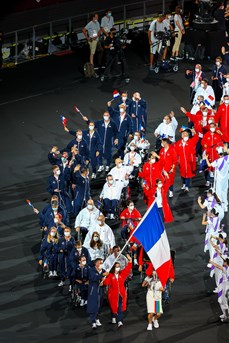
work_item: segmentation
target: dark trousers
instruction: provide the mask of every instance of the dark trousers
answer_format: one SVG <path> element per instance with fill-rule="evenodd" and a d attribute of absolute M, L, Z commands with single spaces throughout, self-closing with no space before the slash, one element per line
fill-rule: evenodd
<path fill-rule="evenodd" d="M 182 181 L 186 188 L 187 186 L 189 188 L 190 187 L 191 179 L 189 178 L 183 178 L 182 176 Z"/>
<path fill-rule="evenodd" d="M 160 207 L 158 209 L 163 222 L 164 222 L 164 214 L 163 209 L 164 208 Z"/>
<path fill-rule="evenodd" d="M 123 319 L 122 304 L 122 298 L 119 294 L 118 307 L 118 311 L 117 313 L 113 313 L 113 318 L 116 318 L 118 322 L 121 321 L 122 323 Z"/>
<path fill-rule="evenodd" d="M 102 201 L 104 201 L 104 213 L 105 215 L 110 213 L 111 214 L 115 214 L 118 202 L 119 201 L 115 199 L 111 200 L 107 198 L 106 198 Z"/>

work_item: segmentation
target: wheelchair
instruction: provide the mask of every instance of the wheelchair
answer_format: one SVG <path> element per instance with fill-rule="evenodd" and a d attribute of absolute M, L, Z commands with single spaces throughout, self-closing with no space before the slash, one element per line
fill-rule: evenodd
<path fill-rule="evenodd" d="M 79 288 L 76 282 L 75 281 L 72 287 L 71 296 L 72 305 L 75 307 L 79 307 L 81 302 L 81 297 Z"/>

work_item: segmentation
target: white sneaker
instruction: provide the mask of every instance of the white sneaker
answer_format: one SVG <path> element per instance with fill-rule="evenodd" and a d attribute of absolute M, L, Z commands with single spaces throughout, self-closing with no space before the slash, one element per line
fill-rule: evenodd
<path fill-rule="evenodd" d="M 61 282 L 57 285 L 60 287 L 62 287 L 64 285 L 64 281 L 59 281 Z"/>
<path fill-rule="evenodd" d="M 208 187 L 210 186 L 210 181 L 206 181 L 205 186 Z"/>
<path fill-rule="evenodd" d="M 96 179 L 96 174 L 94 173 L 92 173 L 91 179 Z"/>
<path fill-rule="evenodd" d="M 110 219 L 115 219 L 114 214 L 110 214 Z"/>
<path fill-rule="evenodd" d="M 105 170 L 107 173 L 110 169 L 110 167 L 108 166 L 106 166 Z"/>
<path fill-rule="evenodd" d="M 96 326 L 102 326 L 102 325 L 99 319 L 97 319 L 96 322 Z"/>
<path fill-rule="evenodd" d="M 73 291 L 72 290 L 72 285 L 69 285 L 69 292 Z"/>
<path fill-rule="evenodd" d="M 137 259 L 134 259 L 134 265 L 137 266 L 138 266 L 138 262 Z"/>
<path fill-rule="evenodd" d="M 81 299 L 80 304 L 81 307 L 85 305 L 85 303 L 84 299 Z"/>
<path fill-rule="evenodd" d="M 213 293 L 218 293 L 218 289 L 216 287 L 213 291 Z"/>
<path fill-rule="evenodd" d="M 152 329 L 152 324 L 148 324 L 147 329 L 149 331 L 153 330 Z"/>
<path fill-rule="evenodd" d="M 93 323 L 92 325 L 92 329 L 97 329 L 97 327 L 96 323 Z"/>
<path fill-rule="evenodd" d="M 159 325 L 158 320 L 154 320 L 153 323 L 154 324 L 154 328 L 159 328 Z"/>
<path fill-rule="evenodd" d="M 120 320 L 118 323 L 118 327 L 124 326 L 123 325 L 123 324 Z"/>
<path fill-rule="evenodd" d="M 189 188 L 187 187 L 186 186 L 184 191 L 187 193 L 189 192 Z"/>
<path fill-rule="evenodd" d="M 112 324 L 116 324 L 116 318 L 112 318 Z"/>
<path fill-rule="evenodd" d="M 57 276 L 57 271 L 53 271 L 53 277 L 57 277 L 58 275 Z"/>
<path fill-rule="evenodd" d="M 225 317 L 225 314 L 221 314 L 219 317 L 222 319 L 226 318 Z"/>
<path fill-rule="evenodd" d="M 102 172 L 104 170 L 104 166 L 102 165 L 100 166 L 99 167 L 98 172 Z"/>
<path fill-rule="evenodd" d="M 182 185 L 181 190 L 185 190 L 185 184 L 183 184 L 183 187 Z"/>
<path fill-rule="evenodd" d="M 172 198 L 173 196 L 173 191 L 169 191 L 169 198 Z"/>
<path fill-rule="evenodd" d="M 53 277 L 54 276 L 52 271 L 50 271 L 48 277 Z"/>

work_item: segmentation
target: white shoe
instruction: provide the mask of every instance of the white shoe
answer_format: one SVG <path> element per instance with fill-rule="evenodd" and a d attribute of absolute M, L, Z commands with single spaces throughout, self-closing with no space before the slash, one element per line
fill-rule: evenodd
<path fill-rule="evenodd" d="M 153 323 L 154 324 L 154 328 L 159 328 L 159 325 L 158 320 L 154 320 Z"/>
<path fill-rule="evenodd" d="M 118 323 L 118 327 L 124 326 L 123 325 L 123 324 L 120 320 Z"/>
<path fill-rule="evenodd" d="M 57 277 L 58 275 L 57 276 L 57 271 L 53 271 L 53 277 Z"/>
<path fill-rule="evenodd" d="M 94 173 L 92 173 L 91 179 L 96 179 L 96 174 Z"/>
<path fill-rule="evenodd" d="M 97 327 L 96 323 L 93 323 L 92 325 L 92 329 L 97 329 Z"/>
<path fill-rule="evenodd" d="M 114 214 L 110 214 L 110 219 L 115 219 Z"/>
<path fill-rule="evenodd" d="M 108 166 L 106 166 L 105 170 L 107 173 L 110 169 L 110 167 Z"/>
<path fill-rule="evenodd" d="M 206 181 L 205 186 L 208 187 L 210 186 L 210 181 Z"/>
<path fill-rule="evenodd" d="M 134 259 L 134 265 L 137 266 L 138 266 L 138 262 L 137 259 Z"/>
<path fill-rule="evenodd" d="M 69 292 L 73 291 L 72 290 L 72 285 L 69 285 Z"/>
<path fill-rule="evenodd" d="M 116 324 L 116 318 L 112 318 L 112 324 Z"/>
<path fill-rule="evenodd" d="M 218 293 L 218 289 L 216 287 L 213 291 L 213 293 Z"/>
<path fill-rule="evenodd" d="M 54 276 L 52 271 L 50 271 L 48 277 L 53 277 Z"/>
<path fill-rule="evenodd" d="M 61 282 L 57 285 L 60 287 L 62 287 L 64 285 L 64 281 L 59 281 Z"/>
<path fill-rule="evenodd" d="M 181 190 L 185 190 L 185 184 L 183 184 L 183 187 L 182 185 Z"/>
<path fill-rule="evenodd" d="M 99 319 L 97 319 L 96 322 L 96 326 L 102 326 L 102 325 Z"/>
<path fill-rule="evenodd" d="M 185 191 L 184 189 L 185 193 L 187 193 L 189 192 L 189 188 L 187 187 L 185 187 Z"/>
<path fill-rule="evenodd" d="M 169 198 L 172 198 L 173 196 L 173 191 L 169 191 Z"/>
<path fill-rule="evenodd" d="M 224 319 L 225 318 L 225 314 L 221 314 L 219 317 L 220 319 Z"/>
<path fill-rule="evenodd" d="M 104 170 L 104 166 L 102 165 L 100 166 L 99 167 L 98 172 L 102 172 Z"/>
<path fill-rule="evenodd" d="M 80 304 L 80 306 L 84 306 L 85 304 L 85 303 L 84 299 L 81 299 Z"/>
<path fill-rule="evenodd" d="M 148 324 L 147 329 L 149 331 L 153 330 L 152 329 L 152 324 Z"/>

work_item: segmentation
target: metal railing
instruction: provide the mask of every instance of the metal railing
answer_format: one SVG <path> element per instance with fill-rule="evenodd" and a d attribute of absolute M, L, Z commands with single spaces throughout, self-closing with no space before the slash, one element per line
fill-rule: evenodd
<path fill-rule="evenodd" d="M 3 57 L 3 62 L 6 66 L 9 63 L 16 64 L 32 60 L 55 53 L 60 53 L 63 51 L 70 50 L 73 44 L 75 44 L 81 40 L 85 39 L 82 33 L 82 29 L 90 19 L 88 13 L 84 13 L 75 16 L 48 22 L 4 34 Z M 136 26 L 140 27 L 144 30 L 157 13 L 164 12 L 169 5 L 171 1 L 165 0 L 145 0 L 145 1 L 122 5 L 111 8 L 115 21 L 115 25 L 119 31 L 122 28 L 132 28 Z M 100 10 L 96 12 L 100 15 L 100 19 L 104 14 L 105 10 Z M 183 6 L 185 0 L 182 0 Z"/>

